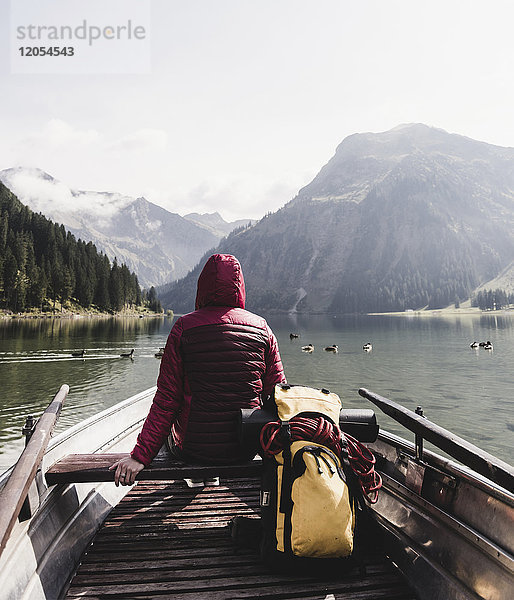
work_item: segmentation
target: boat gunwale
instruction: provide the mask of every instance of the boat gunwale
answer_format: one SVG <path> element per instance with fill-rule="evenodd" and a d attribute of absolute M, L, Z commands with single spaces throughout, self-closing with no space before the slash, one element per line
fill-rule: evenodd
<path fill-rule="evenodd" d="M 76 432 L 87 428 L 105 419 L 110 417 L 117 412 L 120 412 L 132 404 L 136 404 L 150 395 L 155 393 L 157 387 L 153 386 L 125 400 L 119 402 L 73 425 L 53 438 L 48 447 L 47 452 L 53 449 L 63 443 L 76 434 Z M 132 423 L 124 429 L 117 431 L 115 435 L 109 440 L 103 443 L 101 447 L 108 445 L 110 441 L 115 439 L 126 432 L 134 428 L 141 420 Z"/>
<path fill-rule="evenodd" d="M 422 412 L 413 412 L 400 404 L 365 388 L 358 389 L 359 395 L 369 401 L 407 430 L 412 432 L 416 435 L 415 453 L 416 457 L 422 459 L 423 453 L 423 439 L 431 443 L 441 451 L 455 460 L 469 468 L 472 473 L 479 475 L 510 493 L 514 493 L 514 467 L 508 463 L 487 452 L 425 417 Z"/>
<path fill-rule="evenodd" d="M 111 406 L 82 420 L 66 429 L 51 439 L 45 451 L 45 455 L 49 454 L 53 450 L 73 437 L 79 432 L 96 424 L 127 408 L 132 404 L 136 404 L 155 392 L 157 386 L 153 386 Z M 146 418 L 145 417 L 133 422 L 128 426 L 118 431 L 111 437 L 103 442 L 95 452 L 98 452 L 118 438 L 137 427 Z M 0 490 L 5 484 L 17 463 L 15 463 L 1 474 L 0 472 Z"/>
<path fill-rule="evenodd" d="M 458 529 L 459 535 L 467 541 L 475 546 L 483 553 L 487 554 L 489 558 L 505 569 L 509 570 L 511 566 L 513 558 L 512 554 L 507 550 L 481 532 L 452 513 L 447 511 L 442 508 L 437 506 L 426 499 L 421 497 L 402 483 L 396 481 L 393 477 L 383 474 L 384 481 L 387 485 L 389 495 L 393 494 L 401 498 L 402 505 L 408 502 L 414 507 L 418 507 L 422 505 L 427 514 L 444 524 L 447 528 Z"/>
<path fill-rule="evenodd" d="M 462 464 L 451 458 L 447 458 L 441 454 L 424 448 L 422 462 L 429 464 L 458 477 L 482 491 L 507 504 L 511 507 L 514 507 L 514 494 L 505 488 L 494 482 L 470 468 Z M 377 439 L 406 452 L 413 459 L 415 459 L 416 448 L 414 443 L 400 436 L 385 430 L 380 430 Z M 368 444 L 372 449 L 375 443 Z"/>

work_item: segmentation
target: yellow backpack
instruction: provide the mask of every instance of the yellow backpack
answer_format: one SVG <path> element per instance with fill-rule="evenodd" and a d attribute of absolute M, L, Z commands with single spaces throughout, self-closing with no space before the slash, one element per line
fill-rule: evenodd
<path fill-rule="evenodd" d="M 358 493 L 354 475 L 348 463 L 344 440 L 339 429 L 339 415 L 342 403 L 336 393 L 300 386 L 278 385 L 275 389 L 275 401 L 279 422 L 272 423 L 270 431 L 264 428 L 261 437 L 264 461 L 261 488 L 261 514 L 263 529 L 262 554 L 267 563 L 276 565 L 277 561 L 310 559 L 347 558 L 353 553 L 356 513 L 355 498 Z"/>

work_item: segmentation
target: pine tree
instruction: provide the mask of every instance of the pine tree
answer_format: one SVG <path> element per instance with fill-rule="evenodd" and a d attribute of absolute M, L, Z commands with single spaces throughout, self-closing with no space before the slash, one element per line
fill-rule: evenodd
<path fill-rule="evenodd" d="M 123 306 L 123 285 L 121 273 L 116 259 L 115 257 L 109 276 L 109 291 L 111 306 L 114 311 L 119 311 Z"/>
<path fill-rule="evenodd" d="M 3 273 L 4 294 L 8 308 L 15 309 L 15 285 L 18 268 L 16 259 L 10 247 L 7 247 L 4 258 Z"/>
<path fill-rule="evenodd" d="M 157 297 L 156 291 L 154 287 L 152 286 L 149 291 L 148 294 L 148 305 L 150 310 L 154 312 L 162 312 L 162 306 L 160 301 Z"/>

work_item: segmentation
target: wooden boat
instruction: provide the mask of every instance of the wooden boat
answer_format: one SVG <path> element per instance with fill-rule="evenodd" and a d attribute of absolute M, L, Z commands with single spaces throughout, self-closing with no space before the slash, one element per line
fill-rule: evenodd
<path fill-rule="evenodd" d="M 258 459 L 244 465 L 196 467 L 175 463 L 163 452 L 141 476 L 134 488 L 114 487 L 109 467 L 116 454 L 130 451 L 155 393 L 154 387 L 94 416 L 51 439 L 45 452 L 52 418 L 56 417 L 67 391 L 64 385 L 42 418 L 18 464 L 0 477 L 0 551 L 0 599 L 112 598 L 246 598 L 399 599 L 418 598 L 422 600 L 510 600 L 514 589 L 514 469 L 411 411 L 364 389 L 358 392 L 416 434 L 415 444 L 382 430 L 372 447 L 384 484 L 377 503 L 370 508 L 375 526 L 366 572 L 340 572 L 329 578 L 281 576 L 265 572 L 254 547 L 244 551 L 234 549 L 227 524 L 235 514 L 258 516 L 258 481 L 260 465 Z M 181 478 L 216 475 L 223 479 L 220 488 L 187 489 Z M 459 461 L 422 448 L 425 439 Z"/>

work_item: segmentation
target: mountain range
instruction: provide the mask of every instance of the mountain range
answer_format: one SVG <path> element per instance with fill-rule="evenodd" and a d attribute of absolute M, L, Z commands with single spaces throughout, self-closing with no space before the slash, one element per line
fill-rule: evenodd
<path fill-rule="evenodd" d="M 215 251 L 235 254 L 241 261 L 247 285 L 248 308 L 258 310 L 353 313 L 442 307 L 469 298 L 474 289 L 497 276 L 514 258 L 514 149 L 492 145 L 421 124 L 407 124 L 382 133 L 355 134 L 344 139 L 333 156 L 312 181 L 281 209 L 265 217 L 254 226 L 232 234 L 220 243 Z M 188 276 L 168 287 L 161 297 L 163 304 L 181 312 L 193 309 L 195 284 L 203 260 Z"/>
<path fill-rule="evenodd" d="M 184 215 L 184 218 L 208 230 L 220 239 L 230 234 L 233 230 L 255 224 L 257 221 L 250 219 L 241 219 L 230 222 L 225 221 L 217 211 L 213 213 L 205 213 L 201 214 L 197 213 L 191 213 Z"/>
<path fill-rule="evenodd" d="M 115 258 L 137 274 L 140 284 L 144 287 L 157 286 L 177 279 L 187 274 L 207 250 L 216 246 L 220 240 L 234 229 L 250 221 L 245 220 L 226 223 L 218 213 L 201 215 L 194 213 L 182 217 L 150 202 L 143 197 L 135 198 L 117 193 L 74 190 L 40 169 L 14 168 L 0 171 L 0 179 L 18 198 L 25 205 L 55 222 L 62 224 L 77 238 L 87 242 L 91 241 L 112 260 Z"/>

